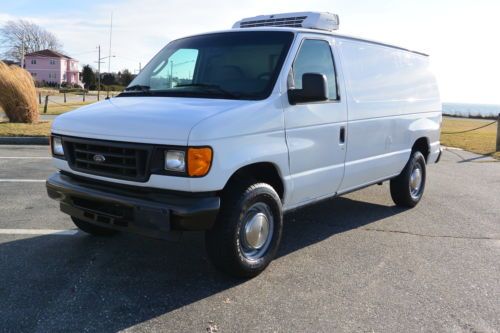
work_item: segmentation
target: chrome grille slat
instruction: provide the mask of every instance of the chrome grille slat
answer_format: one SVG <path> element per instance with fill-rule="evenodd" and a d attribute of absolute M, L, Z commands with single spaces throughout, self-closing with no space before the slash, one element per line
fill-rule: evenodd
<path fill-rule="evenodd" d="M 132 144 L 72 138 L 64 138 L 65 149 L 68 148 L 68 162 L 71 168 L 80 172 L 99 175 L 107 177 L 138 181 L 145 181 L 149 175 L 146 172 L 151 150 L 138 144 Z M 102 155 L 105 159 L 100 162 L 93 158 L 97 155 Z"/>

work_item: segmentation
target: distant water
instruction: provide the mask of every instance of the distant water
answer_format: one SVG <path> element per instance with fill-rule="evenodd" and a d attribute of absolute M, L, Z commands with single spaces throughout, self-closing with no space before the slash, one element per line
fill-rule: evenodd
<path fill-rule="evenodd" d="M 473 104 L 453 103 L 443 103 L 443 114 L 456 115 L 467 117 L 472 116 L 495 117 L 500 113 L 500 105 Z"/>

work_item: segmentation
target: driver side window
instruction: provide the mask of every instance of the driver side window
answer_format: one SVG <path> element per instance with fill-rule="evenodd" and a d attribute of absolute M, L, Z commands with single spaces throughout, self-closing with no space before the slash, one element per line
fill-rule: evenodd
<path fill-rule="evenodd" d="M 323 40 L 308 39 L 304 40 L 298 53 L 292 68 L 293 81 L 295 89 L 302 89 L 302 75 L 305 73 L 317 73 L 324 74 L 327 79 L 329 96 L 329 100 L 338 100 L 338 95 L 335 68 L 331 48 L 328 42 Z"/>

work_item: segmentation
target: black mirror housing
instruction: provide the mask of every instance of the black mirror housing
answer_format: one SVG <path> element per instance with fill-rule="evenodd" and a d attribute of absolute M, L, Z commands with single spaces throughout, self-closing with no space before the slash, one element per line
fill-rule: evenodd
<path fill-rule="evenodd" d="M 328 94 L 327 79 L 325 75 L 318 73 L 304 73 L 302 77 L 302 89 L 294 89 L 288 90 L 288 95 L 289 103 L 293 105 L 301 103 L 316 102 L 324 101 L 328 100 Z"/>

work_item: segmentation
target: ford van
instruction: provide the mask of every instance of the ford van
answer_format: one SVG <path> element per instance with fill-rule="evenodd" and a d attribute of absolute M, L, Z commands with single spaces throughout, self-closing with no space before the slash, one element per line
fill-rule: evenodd
<path fill-rule="evenodd" d="M 196 35 L 175 40 L 166 45 L 143 69 L 125 90 L 116 97 L 90 105 L 57 117 L 52 124 L 51 147 L 54 165 L 59 170 L 46 181 L 49 197 L 60 201 L 60 210 L 69 215 L 78 228 L 92 235 L 106 236 L 125 231 L 152 237 L 170 239 L 189 231 L 204 231 L 208 256 L 216 267 L 232 275 L 252 277 L 263 271 L 276 255 L 282 234 L 284 212 L 386 181 L 390 181 L 390 195 L 397 206 L 414 207 L 422 198 L 425 189 L 427 165 L 438 162 L 441 152 L 439 139 L 442 114 L 438 88 L 426 54 L 379 42 L 337 34 L 338 16 L 330 13 L 303 12 L 260 16 L 240 20 L 229 30 Z"/>

